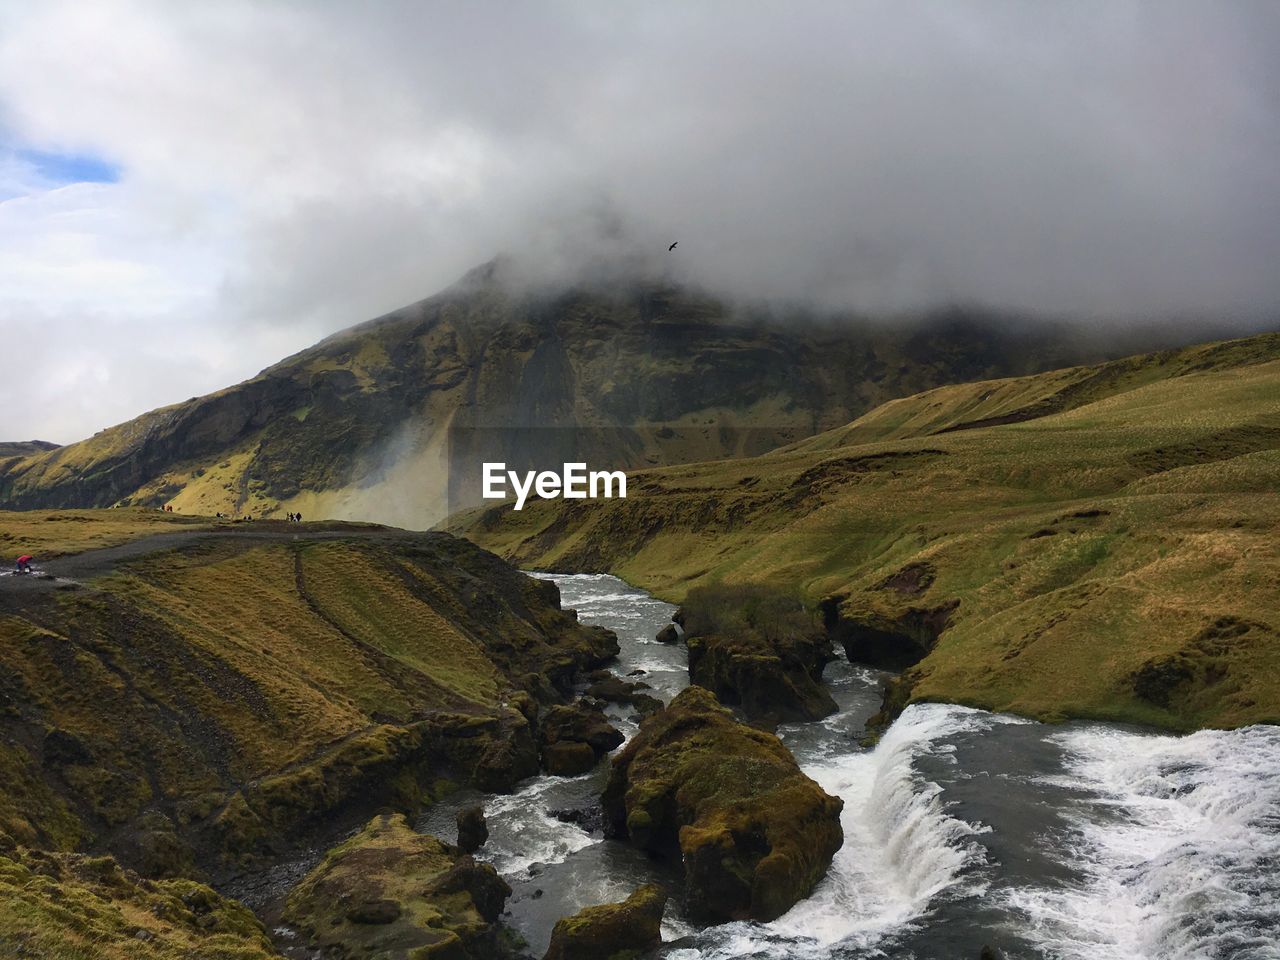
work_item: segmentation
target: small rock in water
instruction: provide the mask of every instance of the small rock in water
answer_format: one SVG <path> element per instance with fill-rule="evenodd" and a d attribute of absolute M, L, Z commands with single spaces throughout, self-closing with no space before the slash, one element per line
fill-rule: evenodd
<path fill-rule="evenodd" d="M 647 671 L 643 669 L 637 669 L 630 672 L 626 675 L 630 677 L 634 677 L 645 676 L 647 673 Z"/>
<path fill-rule="evenodd" d="M 597 804 L 582 807 L 554 809 L 548 810 L 548 815 L 564 823 L 576 824 L 588 833 L 602 833 L 605 825 L 603 808 Z"/>
<path fill-rule="evenodd" d="M 478 805 L 459 811 L 456 818 L 457 828 L 457 845 L 466 853 L 472 853 L 484 845 L 489 837 L 489 833 L 482 806 Z"/>
<path fill-rule="evenodd" d="M 656 636 L 657 641 L 664 644 L 673 644 L 678 642 L 680 636 L 680 632 L 675 624 L 668 624 L 659 631 Z"/>

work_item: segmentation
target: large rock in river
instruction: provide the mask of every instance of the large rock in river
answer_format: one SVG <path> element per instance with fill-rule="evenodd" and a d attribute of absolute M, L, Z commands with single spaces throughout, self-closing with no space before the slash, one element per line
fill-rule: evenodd
<path fill-rule="evenodd" d="M 490 865 L 476 863 L 470 856 L 432 836 L 415 833 L 402 816 L 388 813 L 374 818 L 359 834 L 334 849 L 289 894 L 284 919 L 306 933 L 314 947 L 351 960 L 416 960 L 427 957 L 451 960 L 497 960 L 515 955 L 507 935 L 497 921 L 512 890 Z"/>
<path fill-rule="evenodd" d="M 599 707 L 587 701 L 581 700 L 573 705 L 552 705 L 539 723 L 540 751 L 543 766 L 549 774 L 569 776 L 587 772 L 595 766 L 599 759 L 622 743 L 625 737 L 611 723 Z"/>
<path fill-rule="evenodd" d="M 625 902 L 604 904 L 585 908 L 575 915 L 557 921 L 544 960 L 616 960 L 633 957 L 659 945 L 661 941 L 660 928 L 667 895 L 662 887 L 650 884 L 637 889 Z"/>
<path fill-rule="evenodd" d="M 823 668 L 830 657 L 831 641 L 823 637 L 796 637 L 787 642 L 770 642 L 755 636 L 690 636 L 687 641 L 690 682 L 712 691 L 722 703 L 738 707 L 751 719 L 773 724 L 789 721 L 810 721 L 820 719 L 837 711 L 837 706 L 820 679 Z"/>
<path fill-rule="evenodd" d="M 753 721 L 768 724 L 797 720 L 816 720 L 835 712 L 838 707 L 821 681 L 823 669 L 832 658 L 832 642 L 823 625 L 794 596 L 765 585 L 751 584 L 738 586 L 715 584 L 691 590 L 679 615 L 685 631 L 691 682 L 711 690 L 723 704 L 739 708 Z"/>
<path fill-rule="evenodd" d="M 843 804 L 802 773 L 792 756 L 776 736 L 738 723 L 705 688 L 689 687 L 666 708 L 645 720 L 639 732 L 615 758 L 603 800 L 610 835 L 627 838 L 652 854 L 682 857 L 686 877 L 685 910 L 691 918 L 708 923 L 745 919 L 773 920 L 811 892 L 844 840 L 839 819 Z"/>

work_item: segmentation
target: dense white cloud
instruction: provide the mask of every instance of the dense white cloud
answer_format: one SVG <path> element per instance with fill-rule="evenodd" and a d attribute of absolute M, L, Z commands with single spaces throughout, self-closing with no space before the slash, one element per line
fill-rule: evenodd
<path fill-rule="evenodd" d="M 0 162 L 0 374 L 21 401 L 0 407 L 0 437 L 69 440 L 150 407 L 228 384 L 329 332 L 430 293 L 500 250 L 518 254 L 532 275 L 560 276 L 602 258 L 642 257 L 675 275 L 746 296 L 805 297 L 882 312 L 955 299 L 1095 315 L 1270 311 L 1280 299 L 1280 119 L 1280 12 L 1265 1 L 1102 0 L 1047 5 L 1001 0 L 769 4 L 297 2 L 190 4 L 90 1 L 0 4 L 0 127 L 11 150 Z M 12 151 L 23 147 L 98 155 L 119 167 L 118 183 L 47 183 Z M 669 240 L 680 239 L 679 257 L 664 256 Z"/>

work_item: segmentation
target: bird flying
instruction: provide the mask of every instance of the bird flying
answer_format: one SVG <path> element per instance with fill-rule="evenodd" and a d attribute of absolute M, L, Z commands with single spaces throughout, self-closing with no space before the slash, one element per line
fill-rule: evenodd
<path fill-rule="evenodd" d="M 676 241 L 671 244 L 668 249 L 669 251 L 670 252 L 674 250 L 678 243 L 678 241 Z"/>

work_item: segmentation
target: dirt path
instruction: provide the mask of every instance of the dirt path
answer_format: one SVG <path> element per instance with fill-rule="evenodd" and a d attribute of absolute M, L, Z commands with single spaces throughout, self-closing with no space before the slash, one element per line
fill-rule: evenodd
<path fill-rule="evenodd" d="M 447 535 L 434 532 L 413 532 L 390 528 L 335 528 L 322 525 L 282 525 L 277 529 L 245 529 L 178 532 L 157 534 L 109 547 L 98 548 L 37 563 L 35 574 L 18 576 L 6 571 L 0 578 L 0 592 L 32 592 L 59 589 L 113 572 L 119 566 L 156 553 L 183 549 L 209 542 L 242 542 L 246 548 L 262 543 L 326 540 L 357 540 L 389 542 L 422 543 Z"/>

